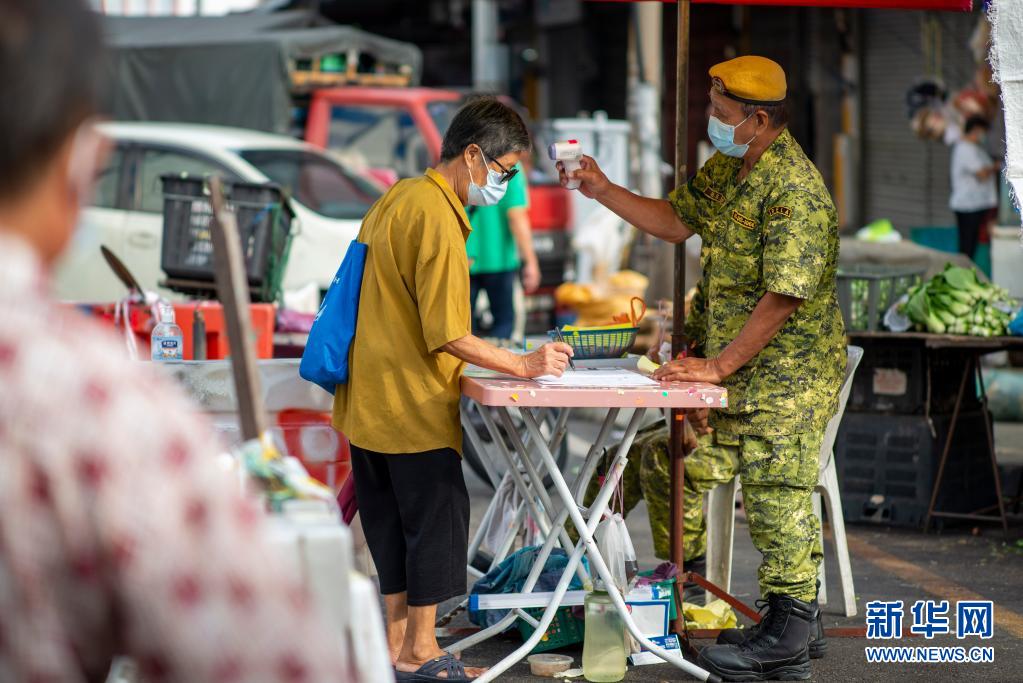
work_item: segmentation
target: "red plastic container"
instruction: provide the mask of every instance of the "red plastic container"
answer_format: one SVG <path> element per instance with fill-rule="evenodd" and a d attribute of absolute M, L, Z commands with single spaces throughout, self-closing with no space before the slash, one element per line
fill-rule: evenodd
<path fill-rule="evenodd" d="M 544 185 L 536 184 L 530 186 L 529 200 L 530 198 L 529 218 L 534 231 L 551 231 L 558 230 L 563 231 L 568 229 L 571 221 L 571 202 L 569 192 L 559 185 Z"/>
<path fill-rule="evenodd" d="M 175 322 L 182 328 L 185 360 L 194 360 L 193 316 L 196 309 L 202 312 L 206 325 L 207 360 L 219 360 L 230 356 L 222 305 L 218 302 L 203 301 L 199 302 L 174 302 Z M 275 321 L 275 305 L 266 303 L 250 304 L 250 314 L 255 335 L 257 358 L 272 358 Z M 149 359 L 150 334 L 155 324 L 150 307 L 133 303 L 129 309 L 129 324 L 136 337 L 140 359 Z M 100 320 L 114 324 L 116 303 L 90 304 L 78 307 Z"/>
<path fill-rule="evenodd" d="M 281 430 L 287 453 L 301 460 L 309 474 L 329 487 L 337 494 L 351 473 L 350 443 L 344 435 L 333 428 L 331 414 L 306 409 L 288 409 L 277 414 L 277 423 Z"/>

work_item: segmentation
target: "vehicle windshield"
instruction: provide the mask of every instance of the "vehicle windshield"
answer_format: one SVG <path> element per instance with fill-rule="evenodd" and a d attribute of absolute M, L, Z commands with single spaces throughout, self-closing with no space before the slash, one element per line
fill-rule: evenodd
<path fill-rule="evenodd" d="M 329 132 L 328 147 L 346 154 L 354 154 L 370 168 L 393 170 L 399 177 L 413 177 L 421 174 L 435 162 L 409 111 L 405 107 L 381 105 L 343 104 L 332 106 Z M 433 100 L 427 104 L 427 110 L 442 137 L 458 108 L 458 101 Z"/>
<path fill-rule="evenodd" d="M 314 212 L 331 219 L 361 219 L 382 192 L 372 183 L 347 170 L 328 156 L 305 150 L 279 149 L 238 150 L 239 155 L 274 182 L 278 184 L 298 202 Z"/>
<path fill-rule="evenodd" d="M 459 108 L 459 102 L 448 100 L 437 100 L 427 103 L 427 109 L 442 139 L 445 134 Z"/>

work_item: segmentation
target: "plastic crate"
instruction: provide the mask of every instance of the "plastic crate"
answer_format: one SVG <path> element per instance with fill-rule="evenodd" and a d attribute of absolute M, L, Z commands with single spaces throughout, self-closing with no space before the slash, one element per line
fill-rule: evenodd
<path fill-rule="evenodd" d="M 559 609 L 547 630 L 541 639 L 531 652 L 533 654 L 555 650 L 577 644 L 584 640 L 584 627 L 583 620 L 573 616 L 572 608 L 564 607 Z M 525 641 L 536 631 L 531 625 L 519 618 L 516 622 L 520 634 Z M 543 609 L 535 608 L 530 608 L 523 610 L 538 621 L 543 616 Z"/>
<path fill-rule="evenodd" d="M 259 290 L 261 301 L 275 301 L 279 296 L 290 247 L 292 212 L 280 187 L 273 184 L 257 184 L 238 182 L 224 182 L 224 191 L 228 208 L 235 213 L 249 285 Z M 161 267 L 169 278 L 194 282 L 214 282 L 213 247 L 210 228 L 212 212 L 206 179 L 190 176 L 162 175 L 164 198 Z"/>
<path fill-rule="evenodd" d="M 835 458 L 841 493 L 843 514 L 847 522 L 866 522 L 915 527 L 921 526 L 926 516 L 951 419 L 950 415 L 932 416 L 930 420 L 922 416 L 883 415 L 846 412 L 836 440 Z M 970 512 L 996 503 L 993 474 L 984 430 L 990 414 L 977 410 L 960 414 L 935 510 L 951 512 Z M 949 522 L 936 517 L 935 523 Z"/>
<path fill-rule="evenodd" d="M 960 383 L 964 366 L 969 359 L 963 352 L 952 349 L 927 349 L 922 339 L 875 339 L 854 336 L 853 342 L 864 349 L 863 359 L 853 380 L 847 410 L 853 412 L 895 413 L 902 414 L 940 414 L 952 412 Z M 970 410 L 980 407 L 977 392 L 968 388 L 964 395 L 963 409 Z"/>
<path fill-rule="evenodd" d="M 847 330 L 872 331 L 883 329 L 883 318 L 889 307 L 921 280 L 925 270 L 918 268 L 894 267 L 869 264 L 842 267 L 837 274 L 837 288 L 839 303 Z"/>

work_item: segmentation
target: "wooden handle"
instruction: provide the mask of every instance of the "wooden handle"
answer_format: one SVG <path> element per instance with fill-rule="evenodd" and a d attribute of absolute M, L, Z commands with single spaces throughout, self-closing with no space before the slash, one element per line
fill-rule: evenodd
<path fill-rule="evenodd" d="M 210 226 L 213 244 L 214 270 L 218 296 L 223 306 L 223 312 L 228 339 L 242 435 L 245 440 L 259 439 L 266 429 L 266 420 L 259 398 L 261 391 L 254 344 L 251 335 L 252 328 L 248 284 L 235 215 L 227 209 L 223 194 L 223 186 L 219 177 L 214 176 L 209 179 L 211 205 L 213 209 L 213 219 Z"/>

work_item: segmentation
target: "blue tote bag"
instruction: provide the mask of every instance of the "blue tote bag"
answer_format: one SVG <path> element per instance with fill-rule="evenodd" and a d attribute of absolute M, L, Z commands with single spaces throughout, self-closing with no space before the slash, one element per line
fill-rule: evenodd
<path fill-rule="evenodd" d="M 346 384 L 349 376 L 349 352 L 355 335 L 360 295 L 367 253 L 367 245 L 353 240 L 326 294 L 311 328 L 306 346 L 301 359 L 299 371 L 301 377 L 320 386 L 332 395 L 336 385 Z"/>

